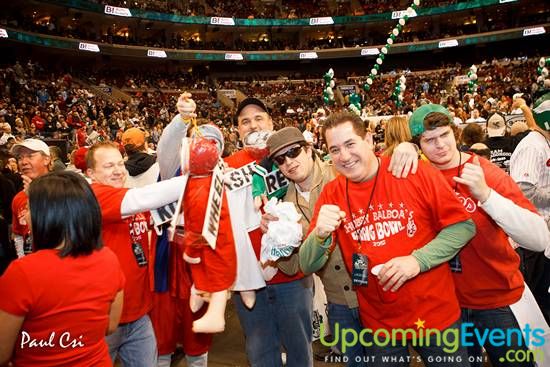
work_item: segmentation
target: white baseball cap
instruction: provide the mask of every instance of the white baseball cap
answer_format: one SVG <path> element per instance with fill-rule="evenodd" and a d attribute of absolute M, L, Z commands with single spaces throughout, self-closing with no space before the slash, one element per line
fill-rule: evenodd
<path fill-rule="evenodd" d="M 11 151 L 13 155 L 18 156 L 20 151 L 23 147 L 35 152 L 41 152 L 46 155 L 50 157 L 50 153 L 48 145 L 44 142 L 40 140 L 31 138 L 27 139 L 20 143 L 18 143 L 13 146 Z"/>
<path fill-rule="evenodd" d="M 501 115 L 498 113 L 494 113 L 493 115 L 489 117 L 486 127 L 488 137 L 493 137 L 504 136 L 506 131 L 506 127 L 505 118 Z"/>

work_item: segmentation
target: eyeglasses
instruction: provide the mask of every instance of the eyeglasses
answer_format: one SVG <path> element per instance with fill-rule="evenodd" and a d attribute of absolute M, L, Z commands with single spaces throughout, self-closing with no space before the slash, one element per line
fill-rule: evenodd
<path fill-rule="evenodd" d="M 299 156 L 302 150 L 302 146 L 298 146 L 288 150 L 288 151 L 283 154 L 273 157 L 273 159 L 276 163 L 279 166 L 284 164 L 285 162 L 286 157 L 293 159 Z"/>

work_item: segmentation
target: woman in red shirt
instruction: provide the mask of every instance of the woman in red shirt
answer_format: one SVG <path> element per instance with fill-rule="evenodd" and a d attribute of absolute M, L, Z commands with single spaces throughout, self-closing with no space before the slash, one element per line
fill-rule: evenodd
<path fill-rule="evenodd" d="M 50 173 L 34 180 L 29 187 L 29 212 L 27 222 L 31 224 L 34 249 L 34 253 L 12 262 L 0 280 L 0 366 L 10 361 L 16 366 L 112 366 L 104 336 L 115 330 L 121 317 L 124 277 L 117 258 L 111 250 L 103 246 L 101 238 L 101 212 L 97 201 L 90 187 L 82 176 L 75 173 L 63 171 Z"/>

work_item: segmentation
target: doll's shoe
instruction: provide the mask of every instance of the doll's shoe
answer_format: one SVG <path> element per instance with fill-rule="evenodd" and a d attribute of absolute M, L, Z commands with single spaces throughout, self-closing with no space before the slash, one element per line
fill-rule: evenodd
<path fill-rule="evenodd" d="M 241 299 L 243 303 L 248 309 L 252 309 L 254 307 L 256 299 L 256 294 L 254 290 L 250 290 L 252 291 L 241 291 L 240 293 Z"/>
<path fill-rule="evenodd" d="M 213 292 L 212 291 L 208 309 L 204 316 L 193 322 L 192 330 L 196 333 L 214 333 L 223 332 L 225 328 L 225 317 L 224 319 L 228 290 L 223 290 L 225 291 Z"/>

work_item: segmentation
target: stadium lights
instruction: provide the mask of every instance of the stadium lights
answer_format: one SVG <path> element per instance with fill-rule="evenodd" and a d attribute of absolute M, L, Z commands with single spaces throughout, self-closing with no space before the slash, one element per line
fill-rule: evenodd
<path fill-rule="evenodd" d="M 546 31 L 544 27 L 536 27 L 532 28 L 527 28 L 523 30 L 523 35 L 524 37 L 527 36 L 537 35 L 546 33 Z"/>
<path fill-rule="evenodd" d="M 86 43 L 84 42 L 79 42 L 79 50 L 94 52 L 100 52 L 100 50 L 97 44 Z"/>
<path fill-rule="evenodd" d="M 449 40 L 440 41 L 437 48 L 445 48 L 454 47 L 458 46 L 458 42 L 456 39 L 453 39 Z"/>
<path fill-rule="evenodd" d="M 317 53 L 315 52 L 303 52 L 299 54 L 299 59 L 317 59 L 318 57 Z"/>
<path fill-rule="evenodd" d="M 167 55 L 165 51 L 161 50 L 148 50 L 147 52 L 147 56 L 149 57 L 166 58 L 167 58 Z"/>
<path fill-rule="evenodd" d="M 235 60 L 237 61 L 245 59 L 241 53 L 225 53 L 225 60 Z"/>
<path fill-rule="evenodd" d="M 221 17 L 211 17 L 210 22 L 210 24 L 215 25 L 234 26 L 235 26 L 235 22 L 233 18 Z"/>
<path fill-rule="evenodd" d="M 127 8 L 118 7 L 109 5 L 105 5 L 104 13 L 107 14 L 117 16 L 128 17 L 132 17 L 132 15 L 129 9 Z"/>
<path fill-rule="evenodd" d="M 309 19 L 309 23 L 311 26 L 322 25 L 330 25 L 334 24 L 334 21 L 332 17 L 319 17 L 315 18 L 311 18 Z"/>
<path fill-rule="evenodd" d="M 6 30 L 2 28 L 0 28 L 0 38 L 8 38 L 8 34 Z"/>
<path fill-rule="evenodd" d="M 361 49 L 361 56 L 378 55 L 380 52 L 378 48 L 363 48 L 365 49 Z"/>

